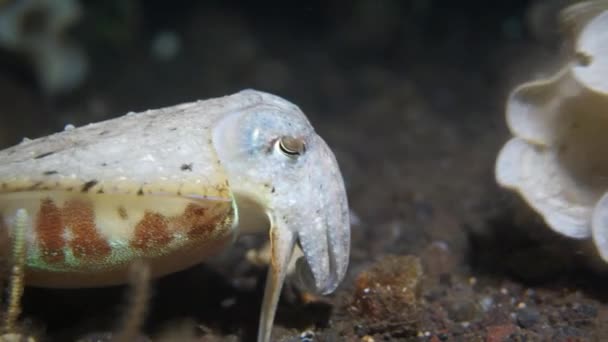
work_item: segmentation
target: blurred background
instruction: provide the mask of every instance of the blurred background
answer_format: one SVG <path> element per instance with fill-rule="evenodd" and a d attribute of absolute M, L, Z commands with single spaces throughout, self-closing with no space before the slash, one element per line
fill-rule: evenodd
<path fill-rule="evenodd" d="M 519 83 L 555 72 L 562 59 L 565 44 L 555 17 L 567 0 L 523 1 L 355 0 L 345 1 L 285 1 L 2 0 L 0 4 L 0 147 L 59 131 L 67 124 L 78 126 L 138 111 L 230 94 L 249 87 L 277 94 L 299 105 L 336 154 L 346 181 L 351 208 L 353 242 L 351 264 L 347 279 L 334 296 L 313 299 L 288 285 L 280 305 L 274 337 L 282 341 L 599 341 L 608 339 L 605 272 L 586 242 L 566 240 L 553 233 L 516 196 L 495 186 L 493 171 L 497 152 L 509 136 L 504 119 L 504 102 L 511 88 Z M 143 336 L 169 336 L 168 340 L 233 341 L 254 339 L 265 269 L 248 261 L 245 254 L 259 245 L 265 237 L 242 237 L 231 251 L 209 263 L 154 282 L 154 294 Z M 116 330 L 128 291 L 123 288 L 80 290 L 27 289 L 24 300 L 26 326 L 49 340 L 68 341 L 89 334 Z"/>

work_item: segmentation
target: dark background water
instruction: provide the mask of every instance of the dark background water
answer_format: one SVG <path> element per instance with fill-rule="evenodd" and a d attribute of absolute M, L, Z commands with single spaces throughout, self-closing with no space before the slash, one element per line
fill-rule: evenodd
<path fill-rule="evenodd" d="M 84 81 L 69 91 L 59 93 L 42 87 L 32 61 L 36 57 L 27 49 L 4 46 L 0 54 L 0 145 L 5 146 L 60 130 L 69 123 L 77 126 L 137 111 L 233 93 L 247 87 L 275 93 L 299 105 L 336 154 L 346 181 L 353 218 L 351 267 L 342 287 L 330 299 L 306 302 L 296 289 L 287 290 L 279 308 L 275 337 L 295 342 L 304 330 L 315 331 L 317 341 L 359 340 L 369 335 L 378 340 L 460 341 L 516 339 L 596 341 L 607 337 L 604 327 L 608 311 L 602 290 L 603 274 L 585 242 L 570 241 L 553 234 L 516 196 L 495 186 L 493 171 L 496 154 L 509 135 L 504 120 L 504 100 L 515 84 L 555 71 L 564 48 L 554 18 L 562 1 L 270 1 L 128 1 L 81 1 L 82 16 L 60 35 L 84 51 L 88 65 Z M 153 301 L 144 333 L 154 337 L 166 326 L 191 331 L 201 340 L 253 339 L 265 270 L 246 261 L 245 253 L 265 240 L 261 238 L 243 237 L 232 250 L 208 264 L 155 281 Z M 25 314 L 36 331 L 60 341 L 91 332 L 115 330 L 125 302 L 125 289 L 49 290 L 27 288 L 24 300 Z M 381 261 L 388 255 L 416 255 L 425 269 L 419 296 L 381 313 L 357 311 L 362 279 L 378 279 L 399 287 L 399 274 L 407 272 Z M 165 32 L 179 45 L 170 58 L 159 58 L 151 46 Z M 28 30 L 46 32 L 50 18 L 38 13 L 23 20 Z M 405 299 L 389 291 L 384 287 L 369 299 L 371 307 Z M 381 276 L 382 269 L 397 273 L 393 278 Z M 403 308 L 411 306 L 420 311 L 413 315 Z M 373 264 L 381 270 L 362 274 Z"/>

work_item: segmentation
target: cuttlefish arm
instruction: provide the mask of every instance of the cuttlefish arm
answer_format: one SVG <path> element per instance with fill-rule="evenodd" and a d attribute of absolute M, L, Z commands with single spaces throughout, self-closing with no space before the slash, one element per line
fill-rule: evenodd
<path fill-rule="evenodd" d="M 326 143 L 315 132 L 304 114 L 294 105 L 276 96 L 254 91 L 246 91 L 241 94 L 259 98 L 258 104 L 244 110 L 231 113 L 218 122 L 214 129 L 213 142 L 219 158 L 226 170 L 240 215 L 239 226 L 242 231 L 249 231 L 267 227 L 250 227 L 261 222 L 252 211 L 267 217 L 271 248 L 271 259 L 264 296 L 257 341 L 269 341 L 277 305 L 294 247 L 297 242 L 305 256 L 297 262 L 296 272 L 301 284 L 309 291 L 320 294 L 332 293 L 344 277 L 348 263 L 350 244 L 350 225 L 346 192 L 336 159 Z"/>

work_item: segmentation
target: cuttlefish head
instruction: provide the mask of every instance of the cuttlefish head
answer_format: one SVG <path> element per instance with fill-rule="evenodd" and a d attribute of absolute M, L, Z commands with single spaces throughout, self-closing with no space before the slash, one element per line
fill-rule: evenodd
<path fill-rule="evenodd" d="M 213 144 L 220 161 L 226 170 L 239 213 L 239 228 L 246 231 L 251 230 L 250 225 L 262 225 L 261 220 L 254 219 L 256 211 L 263 214 L 270 226 L 271 261 L 264 296 L 258 340 L 263 341 L 269 340 L 277 303 L 294 246 L 298 243 L 305 256 L 297 261 L 296 274 L 307 290 L 320 294 L 327 294 L 334 291 L 343 278 L 348 264 L 350 245 L 350 228 L 347 198 L 342 177 L 334 155 L 322 138 L 317 135 L 306 117 L 296 106 L 278 97 L 264 93 L 248 90 L 234 96 L 259 97 L 259 102 L 224 116 L 213 129 Z"/>

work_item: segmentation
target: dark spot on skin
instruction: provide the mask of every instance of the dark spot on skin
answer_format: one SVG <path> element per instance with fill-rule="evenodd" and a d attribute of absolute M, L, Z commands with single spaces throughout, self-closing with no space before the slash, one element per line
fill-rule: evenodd
<path fill-rule="evenodd" d="M 104 162 L 99 165 L 103 167 L 107 166 L 107 163 Z"/>
<path fill-rule="evenodd" d="M 100 136 L 104 135 L 110 132 L 106 130 L 105 130 L 101 132 L 100 131 L 99 136 Z"/>
<path fill-rule="evenodd" d="M 82 189 L 81 187 L 81 192 L 87 193 L 85 192 L 87 192 L 99 182 L 96 180 L 90 180 L 83 184 Z"/>
<path fill-rule="evenodd" d="M 223 193 L 227 191 L 228 191 L 228 186 L 224 186 L 220 184 L 217 185 L 213 187 L 213 188 L 219 192 L 219 193 Z"/>
<path fill-rule="evenodd" d="M 592 56 L 580 51 L 577 51 L 575 54 L 575 59 L 578 65 L 583 66 L 589 66 L 593 62 L 593 58 Z"/>
<path fill-rule="evenodd" d="M 192 171 L 193 169 L 193 164 L 191 163 L 189 164 L 182 164 L 180 168 L 181 171 Z"/>
<path fill-rule="evenodd" d="M 124 220 L 128 219 L 128 215 L 126 210 L 123 206 L 119 206 L 117 210 L 118 212 L 119 217 Z"/>
<path fill-rule="evenodd" d="M 55 153 L 55 152 L 52 151 L 52 152 L 43 153 L 39 155 L 34 157 L 34 159 L 41 159 L 45 157 L 49 156 Z"/>
<path fill-rule="evenodd" d="M 272 186 L 271 193 L 275 193 L 276 190 L 274 186 L 273 188 Z"/>
<path fill-rule="evenodd" d="M 54 170 L 49 170 L 51 171 L 47 171 L 43 172 L 43 175 L 47 176 L 57 174 L 58 172 Z"/>
<path fill-rule="evenodd" d="M 30 190 L 35 190 L 39 188 L 40 188 L 43 183 L 44 182 L 36 182 L 36 183 L 32 185 L 27 189 Z"/>
<path fill-rule="evenodd" d="M 103 188 L 100 188 L 97 192 L 97 194 L 103 194 L 104 192 Z"/>
<path fill-rule="evenodd" d="M 137 195 L 139 196 L 143 196 L 144 195 L 143 188 L 141 188 L 137 191 Z"/>
<path fill-rule="evenodd" d="M 170 127 L 169 131 L 175 131 L 178 129 L 175 127 L 171 128 Z"/>

